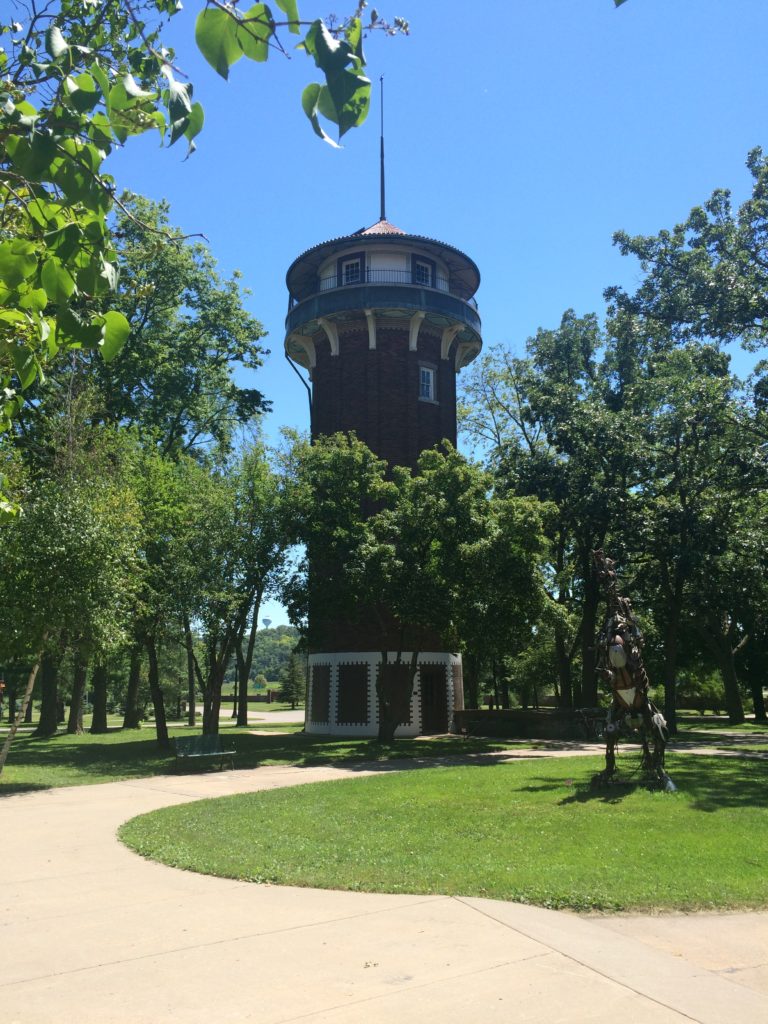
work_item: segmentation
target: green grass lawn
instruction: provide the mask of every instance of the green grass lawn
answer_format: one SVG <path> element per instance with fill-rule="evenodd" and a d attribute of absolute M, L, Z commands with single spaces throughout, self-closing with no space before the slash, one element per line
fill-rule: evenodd
<path fill-rule="evenodd" d="M 143 729 L 127 731 L 114 730 L 102 735 L 58 735 L 49 739 L 36 739 L 27 734 L 16 735 L 7 764 L 0 777 L 0 796 L 36 789 L 108 782 L 167 773 L 175 770 L 172 753 L 161 751 L 157 746 L 153 727 L 145 725 Z M 270 727 L 270 735 L 253 736 L 249 730 L 222 724 L 221 733 L 237 750 L 236 768 L 249 768 L 264 764 L 290 764 L 305 765 L 329 763 L 351 759 L 373 761 L 401 758 L 437 757 L 497 750 L 512 745 L 496 740 L 445 738 L 418 740 L 398 740 L 393 746 L 383 746 L 372 740 L 327 737 L 303 734 L 295 725 L 286 728 Z M 200 734 L 199 726 L 193 729 L 180 725 L 169 729 L 170 737 Z"/>
<path fill-rule="evenodd" d="M 765 799 L 768 763 L 671 755 L 668 767 L 680 790 L 671 796 L 633 783 L 593 792 L 588 783 L 603 759 L 575 758 L 420 770 L 204 801 L 168 808 L 133 819 L 120 829 L 121 840 L 141 854 L 176 867 L 239 879 L 279 884 L 396 893 L 437 893 L 482 896 L 578 910 L 696 909 L 765 906 L 768 901 L 768 805 Z"/>
<path fill-rule="evenodd" d="M 270 703 L 266 702 L 249 702 L 248 707 L 249 713 L 258 713 L 278 711 L 289 711 L 294 710 L 301 711 L 304 707 L 303 701 L 293 709 L 290 702 L 282 702 L 277 699 Z M 232 708 L 233 696 L 231 692 L 222 694 L 222 712 Z"/>

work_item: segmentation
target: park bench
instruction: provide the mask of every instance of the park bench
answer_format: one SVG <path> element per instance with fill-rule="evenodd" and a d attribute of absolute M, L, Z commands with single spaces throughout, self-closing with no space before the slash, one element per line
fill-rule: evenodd
<path fill-rule="evenodd" d="M 196 760 L 218 760 L 220 769 L 223 770 L 225 760 L 229 761 L 230 767 L 234 769 L 234 761 L 235 751 L 231 749 L 224 749 L 221 735 L 198 735 L 196 736 L 173 738 L 176 770 L 184 762 Z"/>

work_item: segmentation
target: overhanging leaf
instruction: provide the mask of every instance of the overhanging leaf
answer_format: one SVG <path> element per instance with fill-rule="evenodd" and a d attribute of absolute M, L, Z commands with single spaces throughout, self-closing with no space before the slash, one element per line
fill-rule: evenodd
<path fill-rule="evenodd" d="M 6 150 L 15 168 L 25 177 L 31 180 L 40 180 L 44 178 L 56 153 L 56 144 L 52 136 L 35 133 L 30 140 L 16 136 L 9 136 L 6 142 Z"/>
<path fill-rule="evenodd" d="M 102 316 L 104 321 L 103 342 L 100 349 L 102 356 L 106 362 L 112 361 L 122 349 L 130 334 L 130 324 L 124 315 L 117 311 L 109 311 Z"/>
<path fill-rule="evenodd" d="M 259 62 L 267 61 L 269 49 L 269 40 L 273 32 L 273 20 L 269 9 L 265 3 L 256 3 L 242 15 L 244 21 L 237 27 L 236 34 L 237 40 L 247 58 Z"/>
<path fill-rule="evenodd" d="M 339 148 L 337 143 L 325 132 L 320 124 L 318 115 L 320 98 L 324 87 L 317 83 L 311 83 L 304 90 L 302 94 L 302 106 L 311 123 L 315 134 L 335 148 Z"/>
<path fill-rule="evenodd" d="M 300 34 L 299 18 L 299 14 L 296 0 L 276 0 L 277 6 L 286 14 L 289 24 L 289 31 L 294 34 Z"/>
<path fill-rule="evenodd" d="M 327 93 L 315 97 L 314 111 L 318 111 L 338 125 L 340 138 L 352 127 L 359 126 L 366 118 L 370 103 L 370 81 L 362 72 L 363 60 L 348 42 L 335 40 L 323 22 L 318 19 L 313 23 L 304 40 L 304 47 L 314 59 L 316 64 L 325 74 Z M 354 31 L 351 38 L 355 41 Z"/>
<path fill-rule="evenodd" d="M 187 128 L 184 133 L 185 137 L 191 142 L 202 130 L 204 123 L 204 110 L 200 103 L 194 103 L 190 112 Z"/>
<path fill-rule="evenodd" d="M 0 277 L 5 285 L 12 287 L 16 286 L 28 278 L 35 272 L 37 265 L 37 258 L 34 251 L 34 247 L 29 243 L 7 241 L 0 243 Z"/>
<path fill-rule="evenodd" d="M 64 307 L 57 316 L 56 337 L 58 343 L 71 348 L 94 348 L 101 344 L 104 332 L 104 317 L 99 317 L 96 321 L 92 322 L 68 307 Z"/>
<path fill-rule="evenodd" d="M 63 35 L 58 26 L 54 25 L 46 31 L 46 48 L 51 57 L 55 60 L 67 53 L 69 48 Z"/>
<path fill-rule="evenodd" d="M 21 296 L 19 302 L 21 308 L 37 312 L 42 312 L 45 308 L 48 302 L 48 297 L 46 291 L 42 288 L 37 289 L 30 289 Z"/>
<path fill-rule="evenodd" d="M 122 79 L 123 86 L 127 95 L 136 99 L 155 99 L 156 93 L 145 91 L 140 87 L 131 74 L 126 74 Z"/>
<path fill-rule="evenodd" d="M 172 78 L 169 78 L 168 100 L 167 104 L 171 120 L 174 121 L 186 116 L 191 113 L 192 107 L 191 97 L 192 93 L 192 88 L 191 84 L 181 83 Z"/>
<path fill-rule="evenodd" d="M 23 390 L 29 387 L 34 381 L 38 375 L 38 365 L 33 353 L 28 349 L 19 345 L 12 345 L 11 352 L 14 366 Z"/>
<path fill-rule="evenodd" d="M 234 18 L 219 8 L 206 8 L 198 14 L 195 26 L 195 38 L 201 53 L 218 74 L 227 80 L 230 68 L 244 54 L 237 38 L 238 26 Z"/>

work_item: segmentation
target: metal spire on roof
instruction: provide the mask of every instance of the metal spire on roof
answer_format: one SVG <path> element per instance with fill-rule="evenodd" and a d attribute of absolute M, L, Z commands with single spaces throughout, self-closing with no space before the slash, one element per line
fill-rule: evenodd
<path fill-rule="evenodd" d="M 383 74 L 380 77 L 380 120 L 381 124 L 380 137 L 380 221 L 386 220 L 385 207 L 385 174 L 384 151 L 384 101 Z"/>

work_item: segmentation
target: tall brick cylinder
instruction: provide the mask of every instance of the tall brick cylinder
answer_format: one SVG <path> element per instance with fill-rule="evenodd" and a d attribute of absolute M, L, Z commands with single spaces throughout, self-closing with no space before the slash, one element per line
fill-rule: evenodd
<path fill-rule="evenodd" d="M 433 239 L 405 233 L 383 219 L 370 228 L 317 245 L 296 259 L 286 274 L 290 306 L 286 321 L 285 354 L 310 373 L 313 437 L 352 431 L 390 465 L 415 466 L 420 453 L 446 439 L 456 444 L 456 373 L 475 358 L 482 346 L 479 316 L 474 298 L 480 279 L 476 264 L 456 248 Z M 352 735 L 377 734 L 376 669 L 380 659 L 381 638 L 371 624 L 333 623 L 309 658 L 310 673 L 306 731 Z M 397 735 L 447 732 L 451 727 L 454 710 L 463 707 L 460 656 L 441 649 L 441 640 L 435 636 L 432 651 L 422 651 L 410 705 L 403 708 Z"/>

